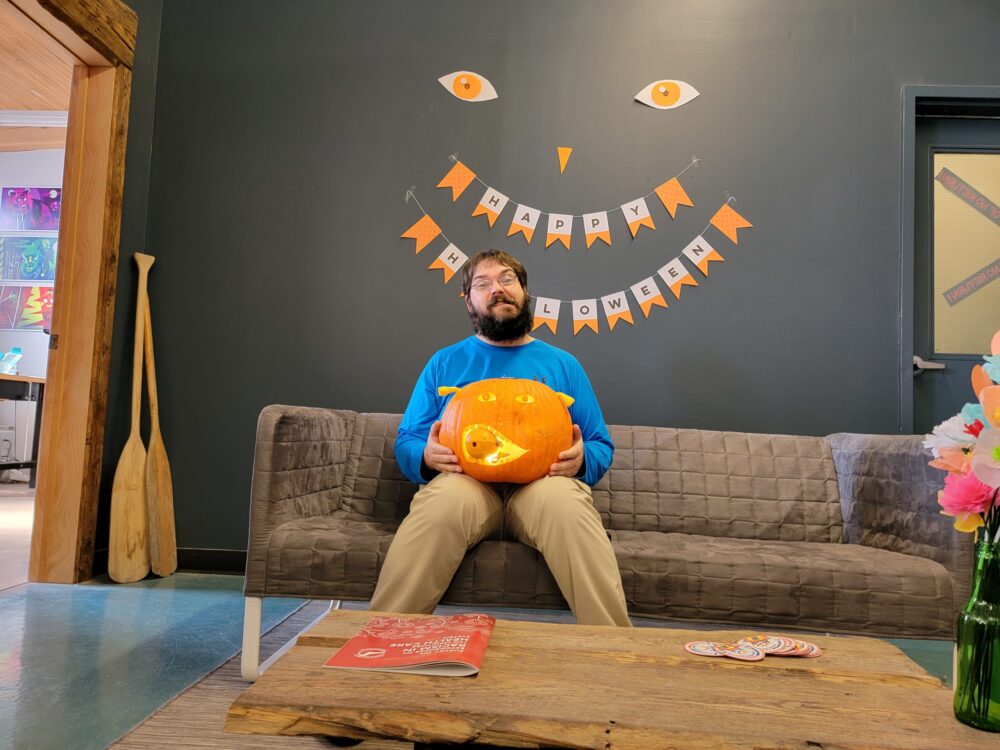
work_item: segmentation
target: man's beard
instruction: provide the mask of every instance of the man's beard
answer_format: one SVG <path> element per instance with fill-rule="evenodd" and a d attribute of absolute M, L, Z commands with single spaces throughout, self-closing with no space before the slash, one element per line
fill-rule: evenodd
<path fill-rule="evenodd" d="M 496 303 L 507 303 L 517 307 L 517 302 L 506 295 L 496 296 L 490 300 L 490 306 L 486 313 L 480 313 L 474 309 L 469 312 L 476 333 L 491 341 L 498 342 L 505 342 L 517 340 L 529 333 L 532 327 L 533 320 L 530 305 L 531 298 L 526 292 L 523 302 L 517 315 L 507 318 L 499 318 L 491 310 Z"/>

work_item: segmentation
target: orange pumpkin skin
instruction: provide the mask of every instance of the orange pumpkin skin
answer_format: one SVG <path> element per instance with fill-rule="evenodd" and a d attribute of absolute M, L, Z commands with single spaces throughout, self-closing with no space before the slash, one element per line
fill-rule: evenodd
<path fill-rule="evenodd" d="M 545 476 L 561 452 L 571 447 L 573 442 L 572 421 L 567 408 L 559 394 L 545 384 L 532 380 L 508 378 L 494 378 L 471 383 L 454 393 L 443 414 L 439 442 L 455 452 L 464 473 L 480 481 L 525 484 Z"/>

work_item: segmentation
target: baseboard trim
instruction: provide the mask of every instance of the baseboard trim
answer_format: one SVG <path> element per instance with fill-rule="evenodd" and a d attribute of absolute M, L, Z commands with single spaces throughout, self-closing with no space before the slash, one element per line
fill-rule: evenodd
<path fill-rule="evenodd" d="M 177 548 L 178 570 L 191 572 L 244 575 L 246 566 L 246 550 L 207 549 L 197 548 Z M 93 573 L 94 577 L 107 573 L 108 549 L 95 550 Z"/>
<path fill-rule="evenodd" d="M 195 548 L 178 548 L 177 554 L 178 564 L 178 569 L 190 572 L 199 572 L 244 575 L 246 567 L 246 550 L 207 549 Z"/>

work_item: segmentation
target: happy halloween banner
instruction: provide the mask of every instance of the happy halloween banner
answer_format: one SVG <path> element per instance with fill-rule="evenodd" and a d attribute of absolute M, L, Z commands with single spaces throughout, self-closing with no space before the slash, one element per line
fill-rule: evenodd
<path fill-rule="evenodd" d="M 703 235 L 712 226 L 735 245 L 739 243 L 738 230 L 754 226 L 730 206 L 728 200 L 713 215 L 703 231 L 688 243 L 679 254 L 657 270 L 655 275 L 640 280 L 630 286 L 629 290 L 646 319 L 650 316 L 653 307 L 669 307 L 661 284 L 679 301 L 684 286 L 700 286 L 698 281 L 684 263 L 684 258 L 707 279 L 712 262 L 724 262 L 724 257 Z M 610 331 L 621 321 L 634 325 L 632 310 L 625 289 L 596 298 L 571 300 L 569 304 L 574 336 L 585 328 L 599 334 L 599 311 L 603 313 Z M 400 236 L 406 239 L 414 239 L 417 255 L 440 235 L 448 245 L 427 268 L 444 271 L 444 280 L 447 284 L 467 261 L 469 257 L 445 236 L 436 222 L 425 211 L 422 217 Z M 535 295 L 534 325 L 532 331 L 544 326 L 556 334 L 564 300 Z"/>
<path fill-rule="evenodd" d="M 559 242 L 569 251 L 576 218 L 581 221 L 587 250 L 599 239 L 609 246 L 613 245 L 608 214 L 620 209 L 633 239 L 642 226 L 655 231 L 655 224 L 646 199 L 656 195 L 673 220 L 680 206 L 695 206 L 679 180 L 680 176 L 699 161 L 697 157 L 683 170 L 645 195 L 621 204 L 619 208 L 586 213 L 580 215 L 546 212 L 515 201 L 480 179 L 472 169 L 452 155 L 455 164 L 437 185 L 438 189 L 451 189 L 452 202 L 456 202 L 474 180 L 486 188 L 472 212 L 471 217 L 484 216 L 492 229 L 503 211 L 509 206 L 515 207 L 506 233 L 508 237 L 521 234 L 530 245 L 542 215 L 547 215 L 545 248 Z"/>

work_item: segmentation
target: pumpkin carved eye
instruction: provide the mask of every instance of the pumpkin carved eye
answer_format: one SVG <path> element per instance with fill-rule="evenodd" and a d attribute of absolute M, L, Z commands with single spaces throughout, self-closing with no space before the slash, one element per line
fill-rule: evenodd
<path fill-rule="evenodd" d="M 535 397 L 529 394 L 519 394 L 515 400 L 519 403 L 526 404 L 535 403 Z"/>
<path fill-rule="evenodd" d="M 492 392 L 484 392 L 478 396 L 477 400 L 483 403 L 487 403 L 491 402 L 496 401 L 496 395 Z"/>

